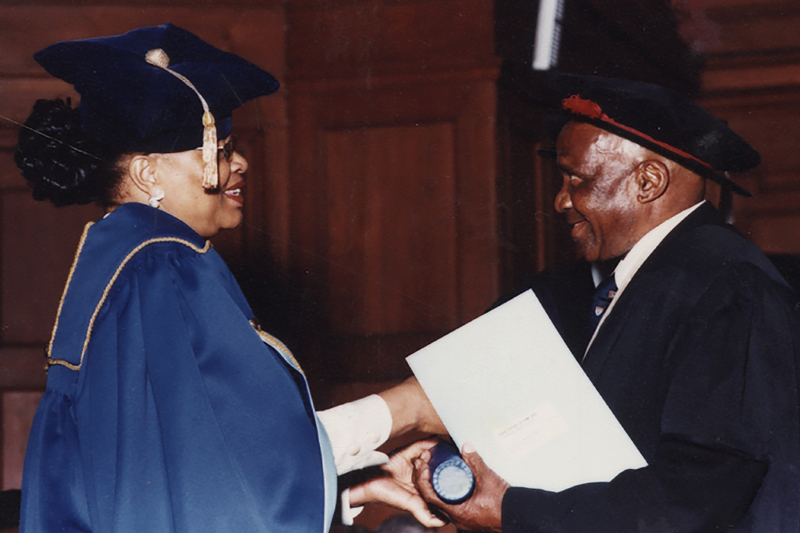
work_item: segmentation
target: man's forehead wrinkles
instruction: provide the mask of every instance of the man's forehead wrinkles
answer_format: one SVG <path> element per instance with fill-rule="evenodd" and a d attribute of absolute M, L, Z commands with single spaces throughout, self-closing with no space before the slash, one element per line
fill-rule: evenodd
<path fill-rule="evenodd" d="M 633 144 L 618 136 L 607 132 L 603 132 L 595 138 L 591 148 L 601 155 L 615 157 L 621 155 L 625 149 L 629 148 L 628 144 L 634 145 Z"/>
<path fill-rule="evenodd" d="M 592 152 L 597 155 L 600 155 L 604 157 L 614 157 L 618 154 L 619 148 L 616 143 L 596 141 L 590 148 L 590 152 Z"/>

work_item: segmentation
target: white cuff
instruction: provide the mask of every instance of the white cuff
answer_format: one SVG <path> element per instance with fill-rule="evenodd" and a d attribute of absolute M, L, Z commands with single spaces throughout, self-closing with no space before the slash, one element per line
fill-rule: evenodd
<path fill-rule="evenodd" d="M 363 506 L 352 508 L 350 505 L 349 490 L 351 489 L 347 488 L 341 493 L 341 521 L 343 525 L 348 526 L 353 525 L 355 516 L 356 518 L 363 510 Z"/>
<path fill-rule="evenodd" d="M 341 475 L 354 470 L 387 463 L 389 458 L 384 454 L 375 450 L 387 441 L 391 433 L 392 423 L 391 413 L 385 401 L 379 395 L 371 395 L 356 401 L 348 403 L 317 413 L 327 432 L 332 445 L 337 474 Z"/>

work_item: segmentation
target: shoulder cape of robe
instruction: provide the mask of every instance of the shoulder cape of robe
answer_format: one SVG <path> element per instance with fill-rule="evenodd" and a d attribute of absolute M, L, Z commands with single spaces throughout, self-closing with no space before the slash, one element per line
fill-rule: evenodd
<path fill-rule="evenodd" d="M 145 205 L 126 204 L 86 230 L 62 300 L 49 352 L 47 387 L 34 419 L 25 460 L 21 528 L 26 532 L 83 531 L 102 532 L 327 532 L 335 505 L 336 475 L 327 435 L 316 417 L 303 374 L 283 345 L 251 326 L 252 313 L 227 266 L 209 244 L 181 221 Z"/>

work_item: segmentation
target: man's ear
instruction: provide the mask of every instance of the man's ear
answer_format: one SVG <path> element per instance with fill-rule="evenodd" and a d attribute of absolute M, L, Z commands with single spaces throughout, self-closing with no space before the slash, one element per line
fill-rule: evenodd
<path fill-rule="evenodd" d="M 637 199 L 642 203 L 649 203 L 659 198 L 665 193 L 669 185 L 670 179 L 670 174 L 669 169 L 665 164 L 657 160 L 652 159 L 641 162 L 636 169 Z"/>
<path fill-rule="evenodd" d="M 136 188 L 149 196 L 153 188 L 157 185 L 158 181 L 155 162 L 150 155 L 142 154 L 138 154 L 131 157 L 128 163 L 128 172 L 131 180 Z"/>

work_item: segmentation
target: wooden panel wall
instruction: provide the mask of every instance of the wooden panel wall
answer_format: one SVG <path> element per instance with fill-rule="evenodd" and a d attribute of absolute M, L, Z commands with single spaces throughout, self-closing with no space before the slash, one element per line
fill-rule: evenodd
<path fill-rule="evenodd" d="M 749 199 L 737 198 L 735 202 L 735 224 L 768 253 L 779 254 L 800 254 L 800 152 L 796 149 L 800 136 L 800 74 L 800 4 L 792 1 L 774 0 L 752 0 L 748 2 L 729 2 L 706 0 L 695 7 L 693 22 L 698 45 L 709 58 L 703 78 L 701 103 L 714 113 L 723 118 L 762 154 L 762 165 L 743 176 L 743 183 L 755 196 Z"/>
<path fill-rule="evenodd" d="M 492 4 L 484 0 L 293 2 L 288 5 L 289 35 L 288 44 L 290 136 L 293 264 L 317 298 L 321 333 L 303 353 L 316 353 L 318 374 L 328 383 L 331 403 L 360 394 L 363 388 L 352 382 L 377 382 L 376 389 L 409 374 L 404 356 L 484 311 L 497 295 L 495 188 L 495 135 L 497 62 L 493 54 Z"/>
<path fill-rule="evenodd" d="M 355 130 L 339 129 L 327 131 L 324 138 L 329 209 L 326 225 L 328 242 L 327 253 L 331 263 L 328 273 L 327 293 L 331 303 L 331 332 L 338 335 L 383 335 L 414 331 L 437 331 L 454 327 L 458 316 L 458 285 L 456 277 L 457 210 L 454 159 L 454 129 L 452 123 L 435 123 L 427 125 L 389 126 Z M 437 300 L 435 306 L 423 304 L 433 294 Z"/>

